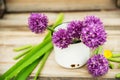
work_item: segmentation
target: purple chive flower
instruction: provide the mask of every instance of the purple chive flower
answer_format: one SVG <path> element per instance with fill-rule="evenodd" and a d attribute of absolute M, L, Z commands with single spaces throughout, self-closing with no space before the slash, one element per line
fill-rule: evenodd
<path fill-rule="evenodd" d="M 70 36 L 68 34 L 67 30 L 63 29 L 59 29 L 59 30 L 53 33 L 52 40 L 55 45 L 60 48 L 64 48 L 68 47 L 68 46 L 71 42 L 72 40 Z"/>
<path fill-rule="evenodd" d="M 30 17 L 28 19 L 28 24 L 31 31 L 37 33 L 42 33 L 44 30 L 45 32 L 45 30 L 47 27 L 48 21 L 47 16 L 46 16 L 43 14 L 35 13 L 31 13 Z"/>
<path fill-rule="evenodd" d="M 67 30 L 70 36 L 74 39 L 77 38 L 75 39 L 80 39 L 81 35 L 82 25 L 83 22 L 81 21 L 71 21 L 67 26 Z"/>
<path fill-rule="evenodd" d="M 99 18 L 94 16 L 87 16 L 85 19 L 83 24 L 84 28 L 82 30 L 81 37 L 84 44 L 91 48 L 96 48 L 100 45 L 101 45 L 105 44 L 103 43 L 106 42 L 106 34 L 103 24 Z"/>
<path fill-rule="evenodd" d="M 107 60 L 103 55 L 99 54 L 97 55 L 95 55 L 89 59 L 87 63 L 87 67 L 89 72 L 90 73 L 95 77 L 101 76 L 107 73 L 109 68 L 109 65 Z"/>

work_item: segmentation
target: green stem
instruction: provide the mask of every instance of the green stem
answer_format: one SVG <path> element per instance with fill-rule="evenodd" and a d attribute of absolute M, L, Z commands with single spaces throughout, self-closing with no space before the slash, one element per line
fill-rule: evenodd
<path fill-rule="evenodd" d="M 115 75 L 116 78 L 120 78 L 120 73 L 119 73 Z"/>
<path fill-rule="evenodd" d="M 98 54 L 102 53 L 102 49 L 103 50 L 102 46 L 100 46 L 96 48 L 93 53 L 96 54 Z"/>
<path fill-rule="evenodd" d="M 120 57 L 120 53 L 116 53 L 112 54 L 112 56 L 113 58 Z"/>
<path fill-rule="evenodd" d="M 14 49 L 15 53 L 16 52 L 27 49 L 32 47 L 32 45 L 24 45 L 26 46 L 22 46 Z"/>
<path fill-rule="evenodd" d="M 120 63 L 120 59 L 116 58 L 108 58 L 109 61 L 116 62 Z"/>
<path fill-rule="evenodd" d="M 43 53 L 45 53 L 49 50 L 51 50 L 53 46 L 51 41 L 50 43 L 49 43 L 45 46 L 40 49 L 42 50 L 40 50 L 35 54 L 32 56 L 22 64 L 12 72 L 6 77 L 9 79 L 10 79 L 20 72 L 20 71 L 32 63 L 37 59 L 43 55 L 45 54 Z"/>
<path fill-rule="evenodd" d="M 109 68 L 112 69 L 114 68 L 114 64 L 113 64 L 109 62 Z"/>
<path fill-rule="evenodd" d="M 38 64 L 42 58 L 41 56 L 39 59 L 38 59 L 34 62 L 25 68 L 21 71 L 20 71 L 19 75 L 18 73 L 14 80 L 27 80 L 27 78 L 32 72 Z"/>
<path fill-rule="evenodd" d="M 6 72 L 1 76 L 0 75 L 0 80 L 4 80 L 7 76 L 17 68 L 28 59 L 32 56 L 35 55 L 33 54 L 40 50 L 43 46 L 47 44 L 47 42 L 50 42 L 51 38 L 50 40 L 50 36 L 47 40 L 45 40 L 40 44 L 36 46 L 27 54 L 19 61 Z"/>
<path fill-rule="evenodd" d="M 50 27 L 47 27 L 47 28 L 49 31 L 54 32 L 54 29 Z"/>
<path fill-rule="evenodd" d="M 38 75 L 41 73 L 42 68 L 43 68 L 48 57 L 52 50 L 51 50 L 46 53 L 45 54 L 42 60 L 41 60 L 39 68 L 34 78 L 34 80 L 37 80 Z"/>
<path fill-rule="evenodd" d="M 20 54 L 19 54 L 12 59 L 16 60 L 23 56 L 31 51 L 33 47 L 31 47 L 31 48 Z"/>
<path fill-rule="evenodd" d="M 52 27 L 53 29 L 57 27 L 57 26 L 63 22 L 64 18 L 64 14 L 62 13 L 60 13 L 57 17 L 55 22 Z M 51 31 L 49 31 L 44 40 L 48 38 L 48 36 L 51 36 Z"/>
<path fill-rule="evenodd" d="M 56 20 L 52 27 L 53 29 L 57 26 L 62 23 L 64 18 L 64 14 L 62 13 L 60 13 L 56 19 Z"/>
<path fill-rule="evenodd" d="M 98 52 L 99 48 L 96 48 L 93 52 L 94 54 L 98 54 Z"/>
<path fill-rule="evenodd" d="M 98 54 L 101 54 L 103 50 L 103 48 L 104 47 L 100 46 L 99 45 Z"/>

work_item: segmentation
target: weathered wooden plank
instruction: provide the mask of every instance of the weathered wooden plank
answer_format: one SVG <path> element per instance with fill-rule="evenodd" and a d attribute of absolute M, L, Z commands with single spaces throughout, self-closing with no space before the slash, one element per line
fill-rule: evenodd
<path fill-rule="evenodd" d="M 81 10 L 92 10 L 107 9 L 116 9 L 115 2 L 115 0 L 89 0 L 91 1 L 87 0 L 6 0 L 7 11 L 10 12 L 14 12 L 29 11 L 66 11 Z"/>
<path fill-rule="evenodd" d="M 74 77 L 39 77 L 38 80 L 116 80 L 118 79 L 108 78 L 88 78 L 76 77 L 72 78 Z M 33 80 L 34 78 L 34 76 L 30 77 L 29 76 L 28 80 Z"/>
<path fill-rule="evenodd" d="M 81 19 L 82 21 L 83 17 L 85 17 L 87 15 L 95 15 L 101 18 L 103 22 L 107 29 L 107 27 L 109 27 L 112 29 L 116 28 L 117 29 L 119 28 L 120 22 L 120 10 L 117 10 L 113 11 L 99 11 L 83 12 L 64 12 L 65 16 L 65 18 L 64 22 L 68 22 L 68 21 Z M 26 27 L 28 22 L 27 23 L 28 16 L 31 14 L 27 13 L 12 14 L 14 13 L 10 14 L 6 14 L 3 19 L 0 20 L 0 28 L 2 28 L 2 26 L 5 30 L 5 27 L 10 27 L 12 28 L 17 27 L 21 28 Z M 48 16 L 50 24 L 54 22 L 58 14 L 59 13 L 44 13 Z"/>

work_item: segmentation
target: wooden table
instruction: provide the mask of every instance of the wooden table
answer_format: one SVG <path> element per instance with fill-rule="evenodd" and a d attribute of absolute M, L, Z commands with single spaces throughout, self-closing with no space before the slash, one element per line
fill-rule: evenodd
<path fill-rule="evenodd" d="M 47 32 L 43 33 L 45 34 L 40 34 L 38 35 L 33 33 L 28 30 L 27 25 L 27 19 L 29 15 L 29 13 L 18 13 L 20 14 L 14 13 L 10 14 L 6 14 L 3 19 L 0 20 L 0 74 L 2 74 L 6 71 L 13 65 L 17 62 L 13 60 L 13 57 L 20 53 L 17 53 L 13 52 L 13 48 L 21 46 L 27 44 L 36 44 L 40 43 L 43 39 Z M 60 66 L 55 62 L 54 57 L 54 49 L 53 51 L 49 57 L 41 73 L 40 78 L 42 80 L 81 80 L 104 80 L 102 79 L 109 80 L 113 80 L 115 76 L 115 74 L 120 73 L 120 69 L 117 68 L 117 64 L 114 65 L 116 65 L 115 69 L 109 69 L 109 72 L 105 75 L 99 78 L 93 78 L 88 72 L 85 65 L 84 67 L 77 69 L 66 69 Z M 65 22 L 76 19 L 82 19 L 87 15 L 95 15 L 101 18 L 104 23 L 108 36 L 107 41 L 104 46 L 104 49 L 109 49 L 115 52 L 120 52 L 120 11 L 118 10 L 116 11 L 106 11 L 108 12 L 103 11 L 97 12 L 99 11 L 85 12 L 64 12 L 65 16 L 65 18 L 64 22 Z M 54 22 L 56 17 L 58 13 L 54 13 L 48 12 L 49 13 L 45 13 L 49 18 L 50 24 Z M 37 70 L 36 68 L 31 75 L 30 79 L 32 79 L 35 74 Z"/>

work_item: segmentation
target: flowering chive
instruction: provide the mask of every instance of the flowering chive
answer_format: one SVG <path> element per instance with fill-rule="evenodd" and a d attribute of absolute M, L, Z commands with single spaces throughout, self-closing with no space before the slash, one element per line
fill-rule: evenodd
<path fill-rule="evenodd" d="M 78 20 L 79 21 L 75 20 L 77 21 L 70 21 L 72 22 L 68 23 L 67 28 L 67 30 L 70 36 L 74 39 L 80 39 L 81 35 L 82 25 L 83 22 Z"/>
<path fill-rule="evenodd" d="M 99 18 L 94 16 L 88 16 L 84 19 L 83 24 L 84 28 L 82 29 L 81 36 L 82 40 L 84 44 L 91 48 L 96 48 L 100 45 L 101 45 L 105 44 L 103 43 L 106 42 L 106 32 L 105 32 L 103 24 Z"/>
<path fill-rule="evenodd" d="M 60 48 L 64 48 L 68 47 L 68 46 L 71 42 L 72 40 L 70 36 L 68 34 L 67 30 L 63 29 L 59 29 L 59 30 L 53 33 L 52 40 L 55 45 Z"/>
<path fill-rule="evenodd" d="M 41 13 L 31 13 L 30 17 L 28 18 L 28 22 L 29 28 L 32 32 L 39 33 L 40 33 L 44 32 L 48 25 L 48 19 L 46 15 Z"/>
<path fill-rule="evenodd" d="M 92 75 L 96 77 L 101 76 L 107 73 L 109 68 L 109 64 L 107 60 L 103 55 L 99 54 L 98 54 L 96 55 L 95 55 L 88 60 L 87 62 L 87 66 L 88 70 Z"/>

